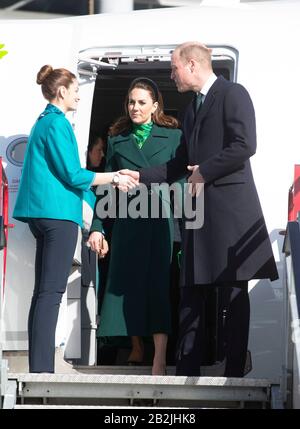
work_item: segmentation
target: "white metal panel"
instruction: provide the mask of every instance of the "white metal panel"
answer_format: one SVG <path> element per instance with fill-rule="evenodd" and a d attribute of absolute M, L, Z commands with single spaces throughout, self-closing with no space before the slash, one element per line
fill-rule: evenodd
<path fill-rule="evenodd" d="M 27 319 L 34 281 L 34 259 L 35 247 L 33 239 L 26 224 L 13 220 L 12 215 L 21 172 L 21 166 L 13 164 L 7 155 L 7 148 L 12 141 L 20 137 L 27 136 L 37 117 L 44 108 L 47 102 L 42 96 L 40 87 L 36 83 L 36 75 L 43 64 L 50 64 L 54 67 L 65 67 L 76 71 L 77 53 L 78 49 L 76 45 L 77 39 L 74 35 L 74 29 L 66 22 L 56 22 L 54 27 L 52 21 L 1 21 L 1 42 L 5 44 L 8 55 L 1 60 L 0 75 L 2 84 L 1 89 L 0 118 L 4 118 L 1 122 L 0 145 L 0 154 L 6 163 L 6 169 L 9 185 L 9 200 L 10 204 L 9 217 L 9 222 L 15 224 L 15 228 L 10 231 L 7 262 L 6 291 L 4 310 L 4 350 L 23 350 L 27 348 Z"/>

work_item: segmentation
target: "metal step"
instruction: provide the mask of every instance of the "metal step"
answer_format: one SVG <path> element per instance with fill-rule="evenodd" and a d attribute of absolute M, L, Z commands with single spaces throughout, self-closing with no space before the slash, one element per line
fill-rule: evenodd
<path fill-rule="evenodd" d="M 116 408 L 115 406 L 108 406 L 94 405 L 96 406 L 90 405 L 38 405 L 33 405 L 35 404 L 30 405 L 26 404 L 28 405 L 17 405 L 13 408 L 18 410 L 27 409 L 110 409 L 115 410 Z M 124 410 L 141 408 L 145 409 L 143 407 L 121 406 L 117 408 L 119 409 Z"/>
<path fill-rule="evenodd" d="M 106 367 L 101 374 L 97 373 L 59 374 L 9 374 L 9 380 L 15 380 L 18 386 L 17 398 L 21 405 L 94 406 L 107 406 L 122 407 L 135 406 L 158 407 L 189 407 L 198 408 L 215 407 L 230 408 L 246 407 L 263 408 L 271 405 L 271 392 L 274 384 L 271 380 L 265 379 L 234 378 L 218 377 L 184 377 L 171 375 L 161 376 L 141 375 L 142 367 Z M 151 370 L 145 366 L 144 371 Z M 131 374 L 128 374 L 128 368 L 130 368 Z M 85 370 L 78 366 L 78 370 Z"/>

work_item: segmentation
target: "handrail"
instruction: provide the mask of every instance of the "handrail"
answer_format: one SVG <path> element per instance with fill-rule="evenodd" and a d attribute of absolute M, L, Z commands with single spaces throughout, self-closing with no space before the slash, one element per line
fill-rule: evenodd
<path fill-rule="evenodd" d="M 286 234 L 283 246 L 283 251 L 285 255 L 285 283 L 283 292 L 284 298 L 285 310 L 284 319 L 285 323 L 284 330 L 284 352 L 282 386 L 282 392 L 288 408 L 299 408 L 300 400 L 300 393 L 299 389 L 300 377 L 300 235 L 299 212 L 298 215 L 298 220 L 294 221 L 288 222 L 287 227 Z"/>
<path fill-rule="evenodd" d="M 0 216 L 1 220 L 0 225 L 1 230 L 0 231 L 0 408 L 12 408 L 16 401 L 16 383 L 8 380 L 8 365 L 7 360 L 3 359 L 2 350 L 2 339 L 3 305 L 6 264 L 7 246 L 8 236 L 8 228 L 14 227 L 8 223 L 8 182 L 2 162 L 2 157 L 0 157 Z"/>
<path fill-rule="evenodd" d="M 300 209 L 300 165 L 295 163 L 294 168 L 294 175 L 293 182 L 289 190 L 288 197 L 288 221 L 294 221 L 297 219 L 297 215 Z"/>
<path fill-rule="evenodd" d="M 4 262 L 5 237 L 4 231 L 5 219 L 4 218 L 6 217 L 4 209 L 4 188 L 7 182 L 4 170 L 2 164 L 2 159 L 0 156 L 0 220 L 1 218 L 0 225 L 1 229 L 0 234 L 0 241 L 4 241 L 3 245 L 0 249 L 0 258 L 2 259 L 0 262 L 0 409 L 2 408 L 3 400 L 3 394 L 6 382 L 6 378 L 4 370 L 2 355 L 2 315 L 3 295 L 4 291 L 2 290 L 3 284 L 2 285 L 3 280 Z"/>
<path fill-rule="evenodd" d="M 8 208 L 9 204 L 8 187 L 8 182 L 5 171 L 2 164 L 2 157 L 0 157 L 0 171 L 1 169 L 0 176 L 0 219 L 1 217 L 0 226 L 0 251 L 3 250 L 3 270 L 2 277 L 0 281 L 2 297 L 3 299 L 5 284 L 6 265 L 7 251 L 8 229 L 14 227 L 14 224 L 9 224 L 8 219 Z"/>
<path fill-rule="evenodd" d="M 300 213 L 298 213 L 298 220 L 289 222 L 288 221 L 286 235 L 283 246 L 283 249 L 286 256 L 291 256 L 291 260 L 295 284 L 295 292 L 297 295 L 297 305 L 299 315 L 300 313 L 300 226 L 299 222 L 300 218 Z"/>

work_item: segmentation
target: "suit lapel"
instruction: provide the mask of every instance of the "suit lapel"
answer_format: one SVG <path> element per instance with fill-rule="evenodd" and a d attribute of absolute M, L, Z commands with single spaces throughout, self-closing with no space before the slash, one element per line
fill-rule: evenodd
<path fill-rule="evenodd" d="M 215 100 L 215 91 L 211 88 L 208 93 L 203 104 L 196 114 L 195 123 L 197 126 L 201 123 L 203 119 L 209 111 Z"/>
<path fill-rule="evenodd" d="M 189 135 L 190 135 L 193 128 L 195 124 L 195 115 L 194 104 L 194 100 L 192 100 L 188 106 L 187 107 L 187 108 L 184 119 L 185 124 L 185 128 L 188 130 L 190 130 Z"/>
<path fill-rule="evenodd" d="M 194 98 L 191 102 L 187 107 L 185 123 L 185 130 L 188 131 L 188 135 L 192 138 L 196 130 L 198 131 L 201 127 L 201 123 L 209 111 L 213 104 L 215 100 L 215 92 L 212 85 L 207 95 L 203 104 L 195 116 L 194 103 Z"/>
<path fill-rule="evenodd" d="M 201 128 L 201 124 L 203 120 L 215 102 L 216 96 L 222 85 L 223 85 L 224 79 L 221 75 L 213 84 L 209 90 L 206 96 L 203 104 L 199 110 L 196 116 L 194 126 L 195 124 L 194 129 L 200 130 L 199 129 Z"/>
<path fill-rule="evenodd" d="M 205 100 L 203 104 L 199 110 L 195 119 L 193 108 L 193 102 L 190 104 L 188 112 L 188 118 L 187 126 L 191 123 L 191 119 L 193 118 L 193 122 L 191 126 L 188 141 L 188 151 L 190 155 L 194 152 L 194 147 L 198 145 L 198 135 L 201 129 L 202 123 L 206 116 L 209 112 L 215 101 L 218 93 L 220 89 L 224 84 L 225 80 L 222 76 L 219 76 L 213 84 L 209 90 L 206 96 Z M 185 132 L 187 136 L 188 130 L 185 125 Z"/>
<path fill-rule="evenodd" d="M 207 114 L 214 103 L 217 92 L 219 91 L 225 80 L 223 76 L 219 76 L 213 84 L 209 90 L 205 98 L 204 102 L 198 112 L 194 121 L 195 128 L 199 128 L 201 125 L 201 123 Z M 191 104 L 193 108 L 193 104 L 191 103 Z"/>

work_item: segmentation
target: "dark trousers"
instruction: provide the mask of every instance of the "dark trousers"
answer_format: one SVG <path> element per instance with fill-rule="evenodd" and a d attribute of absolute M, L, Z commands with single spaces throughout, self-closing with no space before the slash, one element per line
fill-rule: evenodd
<path fill-rule="evenodd" d="M 176 364 L 176 374 L 187 376 L 201 376 L 201 365 L 213 364 L 212 360 L 222 360 L 226 357 L 226 363 L 224 377 L 243 377 L 247 353 L 249 331 L 250 309 L 248 290 L 248 282 L 231 282 L 219 284 L 201 285 L 181 288 L 179 331 Z"/>
<path fill-rule="evenodd" d="M 78 229 L 78 225 L 70 221 L 50 219 L 30 219 L 29 223 L 29 227 L 36 240 L 37 246 L 36 250 L 35 269 L 35 283 L 28 321 L 29 359 L 29 372 L 54 372 L 55 342 L 55 334 L 59 308 L 63 293 L 65 292 L 68 278 L 76 245 Z"/>

